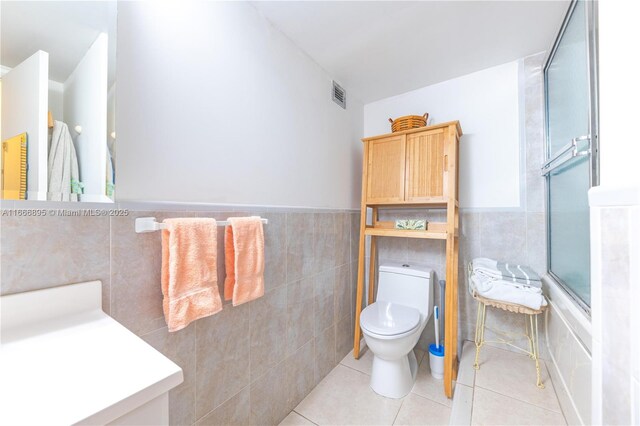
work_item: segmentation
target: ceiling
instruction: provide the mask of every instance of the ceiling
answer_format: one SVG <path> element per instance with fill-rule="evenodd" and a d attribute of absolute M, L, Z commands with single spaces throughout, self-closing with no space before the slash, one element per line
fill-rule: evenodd
<path fill-rule="evenodd" d="M 568 0 L 552 1 L 428 1 L 416 2 L 392 1 L 252 1 L 252 5 L 321 66 L 348 91 L 367 103 L 501 64 L 548 49 L 553 41 L 569 4 Z"/>
<path fill-rule="evenodd" d="M 110 76 L 114 75 L 115 62 L 111 58 L 115 58 L 115 44 L 111 40 L 115 40 L 115 1 L 2 1 L 0 8 L 0 64 L 5 67 L 13 68 L 40 49 L 49 53 L 49 79 L 63 83 L 75 68 L 86 52 L 101 32 L 110 33 Z"/>

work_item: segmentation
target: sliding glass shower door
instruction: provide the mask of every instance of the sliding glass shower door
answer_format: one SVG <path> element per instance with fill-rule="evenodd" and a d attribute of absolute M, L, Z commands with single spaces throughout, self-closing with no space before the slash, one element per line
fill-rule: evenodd
<path fill-rule="evenodd" d="M 548 271 L 585 311 L 589 311 L 590 302 L 589 213 L 587 190 L 597 184 L 597 116 L 595 58 L 594 2 L 578 0 L 572 3 L 560 33 L 549 56 L 544 69 L 546 100 L 546 161 L 542 169 L 547 185 Z"/>

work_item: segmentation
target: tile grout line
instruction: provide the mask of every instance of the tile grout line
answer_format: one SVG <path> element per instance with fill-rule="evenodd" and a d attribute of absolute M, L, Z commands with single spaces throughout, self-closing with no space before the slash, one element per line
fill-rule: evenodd
<path fill-rule="evenodd" d="M 248 384 L 243 387 L 236 393 L 222 402 L 212 409 L 204 414 L 199 418 L 197 418 L 192 424 L 196 425 L 199 421 L 203 419 L 228 402 L 232 399 L 240 394 L 241 392 L 250 387 L 250 384 Z"/>
<path fill-rule="evenodd" d="M 197 366 L 198 366 L 197 361 L 197 347 L 198 329 L 197 324 L 194 324 L 195 328 L 194 333 L 194 373 L 196 378 L 198 377 Z M 194 385 L 194 402 L 193 406 L 194 424 L 198 421 L 197 414 L 198 387 L 196 382 Z M 207 415 L 203 416 L 204 417 Z"/>
<path fill-rule="evenodd" d="M 479 255 L 481 258 L 483 255 L 482 234 L 481 232 L 480 232 L 483 227 L 482 225 L 484 213 L 480 212 L 478 214 L 478 228 L 477 233 L 478 237 Z"/>
<path fill-rule="evenodd" d="M 471 400 L 470 404 L 471 404 L 469 416 L 469 425 L 473 424 L 473 416 L 475 396 L 476 382 L 477 374 L 477 370 L 473 367 L 473 375 L 472 386 L 470 386 L 471 392 L 472 392 L 471 396 Z M 473 349 L 469 350 L 475 352 L 475 342 L 469 341 L 468 345 Z M 463 344 L 463 354 L 464 352 L 465 344 Z M 459 384 L 465 386 L 467 385 Z"/>
<path fill-rule="evenodd" d="M 391 425 L 395 425 L 395 423 L 402 408 L 405 400 L 403 398 L 398 409 L 394 418 L 391 424 Z"/>
<path fill-rule="evenodd" d="M 197 413 L 197 395 L 198 397 L 197 385 L 194 385 L 194 401 L 193 412 L 194 420 L 193 425 L 197 424 L 197 422 L 201 420 L 226 403 L 246 389 L 249 388 L 249 392 L 250 394 L 251 378 L 249 376 L 249 383 L 243 387 L 237 392 L 219 404 L 215 407 L 198 418 Z M 197 368 L 197 351 L 198 329 L 196 322 L 194 333 L 194 369 L 195 377 L 198 377 Z M 249 368 L 249 372 L 251 372 L 251 356 L 249 355 Z M 248 308 L 249 312 L 249 318 L 251 318 L 251 303 Z M 251 408 L 249 403 L 249 418 L 251 414 Z M 251 349 L 250 342 L 249 343 L 249 354 Z M 198 217 L 198 214 L 194 212 L 194 216 Z M 251 213 L 246 212 L 247 215 Z"/>
<path fill-rule="evenodd" d="M 565 420 L 565 423 L 568 423 L 561 403 L 560 404 L 560 399 L 558 395 L 558 391 L 554 388 L 557 386 L 555 386 L 551 377 L 551 374 L 549 370 L 549 365 L 548 367 L 547 362 L 543 362 L 544 368 L 546 369 L 547 373 L 548 381 L 551 385 L 553 389 L 556 399 L 560 408 L 560 412 Z"/>
<path fill-rule="evenodd" d="M 109 315 L 113 317 L 112 307 L 113 303 L 112 301 L 113 297 L 112 278 L 113 271 L 112 260 L 112 230 L 113 232 L 112 224 L 113 218 L 109 216 Z"/>
<path fill-rule="evenodd" d="M 370 377 L 371 375 L 369 374 L 356 369 L 348 365 L 344 364 L 343 365 L 341 361 L 336 367 L 339 365 L 350 369 L 350 370 L 355 371 L 359 373 L 363 374 Z"/>
<path fill-rule="evenodd" d="M 249 332 L 249 337 L 247 340 L 249 358 L 248 377 L 248 384 L 244 387 L 249 387 L 249 412 L 248 414 L 249 422 L 251 422 L 252 416 L 251 391 L 252 379 L 251 381 L 252 370 L 251 355 L 252 347 L 251 343 L 252 339 L 251 336 L 251 332 L 253 325 L 253 320 L 252 322 L 254 304 L 249 302 L 248 306 Z M 284 358 L 281 362 L 285 362 L 286 358 L 286 354 Z M 286 380 L 286 371 L 285 373 L 285 382 Z M 278 365 L 276 364 L 274 368 Z"/>
<path fill-rule="evenodd" d="M 288 414 L 294 413 L 298 415 L 308 421 L 317 426 L 319 424 L 317 423 L 316 423 L 310 419 L 296 411 L 295 412 L 295 408 Z"/>
<path fill-rule="evenodd" d="M 430 397 L 419 394 L 413 391 L 413 387 L 412 389 L 408 395 L 407 396 L 410 394 L 412 394 L 418 397 L 425 399 L 429 401 L 440 405 L 449 409 L 452 409 L 453 404 L 453 400 L 450 401 L 452 401 L 452 405 L 450 406 L 446 405 L 441 402 L 435 400 Z"/>
<path fill-rule="evenodd" d="M 526 181 L 525 183 L 525 219 L 525 248 L 527 265 L 531 266 L 531 262 L 529 257 L 530 253 L 529 246 L 530 241 L 529 234 L 529 225 L 528 202 L 528 198 L 526 192 Z M 525 150 L 525 157 L 526 155 L 526 148 Z"/>
<path fill-rule="evenodd" d="M 501 393 L 491 389 L 486 388 L 482 386 L 475 386 L 477 387 L 485 391 L 486 391 L 517 401 L 534 407 L 542 409 L 548 412 L 559 414 L 560 414 L 564 417 L 562 411 L 555 411 L 527 401 L 507 395 L 505 395 Z"/>
<path fill-rule="evenodd" d="M 475 369 L 474 372 L 474 385 L 470 388 L 472 389 L 471 402 L 470 422 L 471 425 L 473 422 L 473 416 L 475 397 L 475 387 L 476 389 L 475 382 L 476 382 L 475 377 Z"/>
<path fill-rule="evenodd" d="M 296 354 L 297 350 L 291 354 L 288 354 L 289 328 L 289 292 L 288 285 L 289 287 L 288 278 L 288 255 L 289 251 L 288 230 L 289 214 L 286 213 L 283 215 L 284 219 L 284 264 L 284 274 L 285 278 L 284 291 L 284 322 L 285 320 L 284 329 L 284 353 L 283 357 L 285 361 Z M 289 398 L 290 396 L 288 386 L 288 369 L 285 367 L 285 382 L 287 385 L 287 406 L 289 403 Z M 251 392 L 249 388 L 249 420 L 251 423 Z M 315 347 L 313 347 L 313 356 L 315 360 Z"/>
<path fill-rule="evenodd" d="M 486 348 L 496 349 L 506 353 L 511 354 L 518 356 L 528 356 L 522 352 L 518 352 L 514 350 L 507 349 L 503 343 L 497 342 L 493 342 L 485 341 Z M 549 359 L 539 357 L 538 359 L 546 365 Z M 523 338 L 526 338 L 526 335 L 522 335 Z M 504 346 L 497 346 L 497 344 L 502 345 Z M 469 341 L 473 343 L 473 341 Z M 486 311 L 489 312 L 491 311 Z"/>
<path fill-rule="evenodd" d="M 558 404 L 560 411 L 554 411 L 533 403 L 509 396 L 485 387 L 476 385 L 477 371 L 474 374 L 474 391 L 476 386 L 484 390 L 490 391 L 503 396 L 508 397 L 521 402 L 537 407 L 542 408 L 548 411 L 562 414 L 564 418 L 564 416 L 558 395 L 550 375 L 548 368 L 547 362 L 543 359 L 541 359 L 542 363 L 544 367 L 547 372 L 547 380 L 551 385 L 555 399 Z M 523 354 L 500 347 L 488 345 L 492 348 L 499 350 L 505 353 L 510 354 L 517 356 L 526 357 Z"/>
<path fill-rule="evenodd" d="M 558 395 L 558 391 L 554 388 L 556 387 L 553 382 L 549 368 L 550 368 L 548 364 L 545 360 L 541 360 L 544 368 L 545 369 L 547 373 L 548 383 L 551 384 L 552 389 L 560 410 L 559 412 L 563 417 L 565 419 L 565 423 L 567 423 L 565 414 L 564 413 L 562 405 L 560 402 L 560 399 Z M 547 410 L 550 411 L 554 411 L 552 410 Z"/>
<path fill-rule="evenodd" d="M 413 391 L 413 387 L 412 390 L 406 395 L 413 394 L 421 398 L 423 398 L 447 408 L 451 409 L 452 407 L 446 405 L 427 396 L 422 395 L 417 393 Z M 348 365 L 344 364 L 341 362 L 337 365 L 345 367 L 351 370 L 367 376 L 371 378 L 371 375 L 362 371 L 356 369 Z M 469 387 L 469 386 L 461 384 L 462 386 L 466 386 Z M 406 396 L 402 399 L 406 398 Z"/>

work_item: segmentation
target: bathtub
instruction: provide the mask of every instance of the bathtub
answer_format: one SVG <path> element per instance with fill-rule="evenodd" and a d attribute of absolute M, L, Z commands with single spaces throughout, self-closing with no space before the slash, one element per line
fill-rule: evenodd
<path fill-rule="evenodd" d="M 592 360 L 592 331 L 591 318 L 554 280 L 550 275 L 543 276 L 543 284 L 550 304 L 545 316 L 545 335 L 547 350 L 547 366 L 562 409 L 568 424 L 592 424 L 591 418 Z"/>

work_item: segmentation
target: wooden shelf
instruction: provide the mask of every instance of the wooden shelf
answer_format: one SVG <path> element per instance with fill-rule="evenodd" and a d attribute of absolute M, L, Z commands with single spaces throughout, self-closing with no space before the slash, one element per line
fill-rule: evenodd
<path fill-rule="evenodd" d="M 360 356 L 360 342 L 361 338 L 360 315 L 363 308 L 365 289 L 365 261 L 366 245 L 369 244 L 368 287 L 367 305 L 375 302 L 375 289 L 377 270 L 378 237 L 433 239 L 445 241 L 446 269 L 444 277 L 447 281 L 445 296 L 445 339 L 448 343 L 445 349 L 443 391 L 448 398 L 453 397 L 453 383 L 457 375 L 458 287 L 459 219 L 458 187 L 459 141 L 462 133 L 459 122 L 455 121 L 394 133 L 364 138 L 362 192 L 357 284 L 355 306 L 354 349 L 353 354 L 356 359 Z M 446 222 L 429 222 L 426 230 L 395 229 L 395 221 L 380 221 L 380 210 L 398 210 L 407 208 L 434 209 L 446 210 Z M 371 209 L 371 225 L 367 224 L 368 209 Z M 424 219 L 429 219 L 430 214 L 426 213 Z"/>
<path fill-rule="evenodd" d="M 365 230 L 365 235 L 387 237 L 421 238 L 424 239 L 440 239 L 445 240 L 447 237 L 447 231 L 413 230 L 379 228 L 367 226 Z"/>
<path fill-rule="evenodd" d="M 449 200 L 445 198 L 435 198 L 435 197 L 431 200 L 418 203 L 412 202 L 371 202 L 367 201 L 366 204 L 367 207 L 378 207 L 382 209 L 391 209 L 412 208 L 435 209 L 447 209 Z M 455 207 L 459 207 L 459 200 L 454 200 Z"/>

